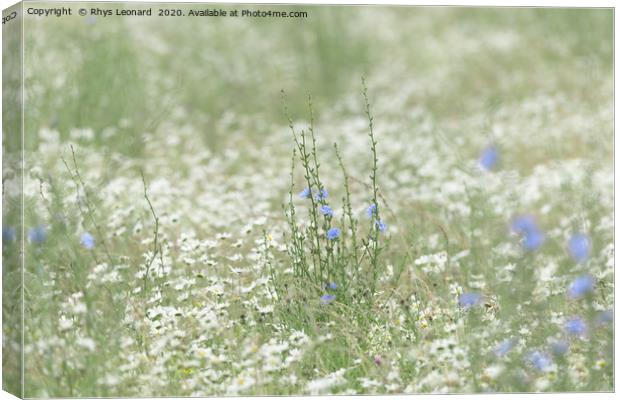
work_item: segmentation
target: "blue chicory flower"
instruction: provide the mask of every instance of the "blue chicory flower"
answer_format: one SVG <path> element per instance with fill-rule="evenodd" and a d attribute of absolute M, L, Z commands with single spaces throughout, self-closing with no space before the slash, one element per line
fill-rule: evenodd
<path fill-rule="evenodd" d="M 324 305 L 330 304 L 334 299 L 335 301 L 336 295 L 326 294 L 321 297 L 321 303 Z"/>
<path fill-rule="evenodd" d="M 545 237 L 544 233 L 540 230 L 536 230 L 529 233 L 525 236 L 522 245 L 525 250 L 532 251 L 537 249 L 544 243 Z"/>
<path fill-rule="evenodd" d="M 564 327 L 567 333 L 574 336 L 584 336 L 587 334 L 588 328 L 585 322 L 581 318 L 575 317 L 565 322 Z"/>
<path fill-rule="evenodd" d="M 39 244 L 43 243 L 46 239 L 47 235 L 47 231 L 45 226 L 41 225 L 40 226 L 33 228 L 32 227 L 29 231 L 29 239 L 31 243 Z"/>
<path fill-rule="evenodd" d="M 312 194 L 310 189 L 306 187 L 299 193 L 299 197 L 306 199 L 311 197 L 311 193 Z"/>
<path fill-rule="evenodd" d="M 495 167 L 498 162 L 499 158 L 499 152 L 496 146 L 490 145 L 484 149 L 479 158 L 478 162 L 481 167 L 485 170 L 490 171 Z"/>
<path fill-rule="evenodd" d="M 573 281 L 568 290 L 568 296 L 572 299 L 576 299 L 581 297 L 588 293 L 592 292 L 594 288 L 595 283 L 595 279 L 590 275 L 586 274 L 578 277 Z"/>
<path fill-rule="evenodd" d="M 368 218 L 373 218 L 376 213 L 376 208 L 377 210 L 376 204 L 372 203 L 368 208 L 367 207 L 366 214 Z"/>
<path fill-rule="evenodd" d="M 591 244 L 590 240 L 588 236 L 582 233 L 574 233 L 570 238 L 567 244 L 567 248 L 570 255 L 577 263 L 581 263 L 587 261 L 590 255 L 591 249 Z"/>
<path fill-rule="evenodd" d="M 468 309 L 479 304 L 481 302 L 482 298 L 481 294 L 473 292 L 467 292 L 469 293 L 464 293 L 460 295 L 458 301 L 459 305 L 465 309 Z"/>
<path fill-rule="evenodd" d="M 2 242 L 5 243 L 14 242 L 16 239 L 16 231 L 14 227 L 6 226 L 5 225 L 2 229 Z"/>
<path fill-rule="evenodd" d="M 326 285 L 326 289 L 330 289 L 333 290 L 337 289 L 337 284 L 335 282 L 331 282 L 327 284 Z"/>
<path fill-rule="evenodd" d="M 325 189 L 320 189 L 318 194 L 315 197 L 317 201 L 319 201 L 326 200 L 329 196 L 329 194 L 327 190 Z"/>
<path fill-rule="evenodd" d="M 527 355 L 526 360 L 530 363 L 537 369 L 541 371 L 545 371 L 549 369 L 552 365 L 552 361 L 550 357 L 546 354 L 539 351 L 533 351 Z"/>
<path fill-rule="evenodd" d="M 387 226 L 381 219 L 380 221 L 376 221 L 375 223 L 380 232 L 385 232 L 387 230 Z"/>
<path fill-rule="evenodd" d="M 496 347 L 494 350 L 494 353 L 497 357 L 501 357 L 505 355 L 513 348 L 514 344 L 514 340 L 512 339 L 506 339 L 498 345 Z"/>
<path fill-rule="evenodd" d="M 321 213 L 326 216 L 333 216 L 333 210 L 327 205 L 322 205 L 320 209 Z"/>
<path fill-rule="evenodd" d="M 341 232 L 339 228 L 335 227 L 333 227 L 327 231 L 327 237 L 329 240 L 333 240 L 337 239 L 340 235 Z"/>
<path fill-rule="evenodd" d="M 87 232 L 81 235 L 80 244 L 84 247 L 88 249 L 90 249 L 94 248 L 95 244 L 95 240 L 93 236 L 89 233 Z"/>

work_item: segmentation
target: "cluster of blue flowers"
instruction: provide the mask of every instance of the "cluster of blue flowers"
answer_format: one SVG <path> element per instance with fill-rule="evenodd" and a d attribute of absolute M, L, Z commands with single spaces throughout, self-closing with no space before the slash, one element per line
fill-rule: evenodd
<path fill-rule="evenodd" d="M 552 354 L 556 357 L 561 357 L 565 355 L 569 348 L 569 343 L 561 340 L 557 340 L 552 342 L 550 346 L 550 350 L 551 354 L 548 351 L 542 351 L 538 350 L 532 351 L 526 354 L 525 361 L 530 364 L 539 371 L 544 372 L 548 371 L 553 365 L 553 359 L 551 355 Z"/>
<path fill-rule="evenodd" d="M 510 225 L 512 231 L 522 236 L 524 249 L 530 251 L 538 249 L 543 243 L 545 238 L 544 234 L 537 224 L 533 216 L 529 215 L 520 215 L 512 220 Z M 591 242 L 589 236 L 582 232 L 578 232 L 571 235 L 566 244 L 567 253 L 577 264 L 584 264 L 591 256 Z M 586 273 L 575 278 L 567 289 L 567 297 L 572 300 L 577 300 L 586 296 L 593 292 L 596 284 L 596 279 L 591 275 Z M 574 317 L 567 320 L 564 325 L 564 330 L 569 337 L 586 338 L 589 332 L 589 326 L 582 317 Z M 547 367 L 550 359 L 545 353 L 535 352 L 530 354 L 528 359 L 538 370 L 543 370 Z M 562 355 L 568 351 L 569 343 L 562 341 L 557 341 L 551 344 L 551 352 L 556 355 Z M 611 321 L 611 309 L 599 314 L 597 321 Z"/>
<path fill-rule="evenodd" d="M 327 189 L 320 189 L 316 193 L 311 189 L 306 187 L 299 193 L 299 197 L 303 199 L 314 199 L 319 203 L 318 210 L 329 222 L 334 216 L 334 210 L 326 203 L 329 196 Z M 373 203 L 366 209 L 366 214 L 372 221 L 374 225 L 379 232 L 386 232 L 388 227 L 386 223 L 377 217 L 377 205 Z M 341 228 L 331 226 L 326 233 L 326 238 L 331 241 L 339 240 L 342 234 Z M 321 304 L 326 305 L 331 303 L 337 297 L 333 294 L 325 294 L 320 298 Z M 337 285 L 333 282 L 326 285 L 326 289 L 336 290 Z"/>
<path fill-rule="evenodd" d="M 41 245 L 47 240 L 48 234 L 48 228 L 44 225 L 38 225 L 38 226 L 30 228 L 28 232 L 28 239 L 30 243 L 37 245 Z M 2 239 L 3 243 L 15 242 L 16 238 L 16 231 L 14 227 L 6 226 L 2 228 Z M 88 232 L 86 232 L 81 235 L 79 243 L 86 249 L 93 249 L 95 246 L 95 238 Z"/>
<path fill-rule="evenodd" d="M 333 209 L 327 204 L 321 204 L 319 211 L 324 217 L 331 219 L 334 215 Z M 324 203 L 328 199 L 329 195 L 328 191 L 325 189 L 321 189 L 314 195 L 314 199 L 319 202 Z M 327 231 L 326 236 L 329 240 L 335 240 L 339 238 L 341 234 L 340 229 L 336 227 L 332 227 Z M 313 196 L 312 189 L 305 187 L 299 194 L 300 197 L 304 199 L 309 199 Z"/>
<path fill-rule="evenodd" d="M 523 249 L 529 252 L 539 249 L 545 243 L 545 234 L 532 215 L 523 214 L 515 217 L 510 221 L 510 230 L 520 236 Z M 555 339 L 549 343 L 549 351 L 532 351 L 527 354 L 525 360 L 540 371 L 546 371 L 551 367 L 553 362 L 550 354 L 557 357 L 562 356 L 569 350 L 570 345 L 569 341 Z M 589 236 L 581 231 L 571 234 L 566 244 L 567 254 L 578 264 L 584 264 L 589 260 L 592 250 L 592 244 Z M 587 273 L 578 276 L 572 281 L 567 290 L 567 297 L 574 301 L 581 299 L 589 295 L 594 291 L 596 284 L 596 279 Z M 582 317 L 576 316 L 566 320 L 563 327 L 567 338 L 587 338 L 590 330 L 587 322 Z M 486 171 L 491 171 L 497 166 L 500 156 L 498 148 L 494 145 L 488 145 L 482 152 L 478 159 L 479 166 Z M 482 295 L 474 292 L 468 292 L 459 296 L 458 301 L 459 306 L 465 309 L 469 309 L 481 303 Z M 493 351 L 498 358 L 508 354 L 516 342 L 511 338 L 499 343 Z M 594 325 L 610 324 L 613 320 L 613 310 L 606 310 L 599 313 L 595 319 Z M 369 215 L 373 215 L 374 207 L 367 210 Z"/>
<path fill-rule="evenodd" d="M 387 225 L 381 220 L 376 217 L 377 211 L 377 207 L 375 203 L 373 203 L 366 209 L 366 214 L 369 219 L 373 220 L 376 227 L 381 232 L 385 232 L 387 229 Z"/>
<path fill-rule="evenodd" d="M 589 236 L 582 232 L 578 232 L 571 235 L 567 243 L 566 248 L 569 255 L 576 263 L 581 264 L 585 263 L 590 258 L 591 252 L 591 242 Z M 575 278 L 569 286 L 567 290 L 567 297 L 572 300 L 578 300 L 587 296 L 594 291 L 596 284 L 596 279 L 591 274 L 585 273 Z M 564 324 L 564 330 L 568 336 L 578 338 L 588 338 L 590 328 L 587 323 L 582 317 L 576 316 L 567 320 Z M 595 323 L 601 325 L 612 320 L 612 310 L 607 310 L 598 314 Z M 564 354 L 568 349 L 570 345 L 566 342 L 557 342 L 552 345 L 552 351 L 557 354 Z"/>
<path fill-rule="evenodd" d="M 545 240 L 545 235 L 536 222 L 535 218 L 531 215 L 519 215 L 512 219 L 510 225 L 511 231 L 521 236 L 523 248 L 528 251 L 533 251 L 541 247 Z M 589 259 L 591 251 L 591 243 L 589 237 L 583 233 L 575 233 L 569 239 L 567 245 L 567 249 L 570 256 L 578 263 L 584 263 Z M 484 148 L 478 160 L 479 165 L 484 169 L 490 171 L 496 166 L 499 160 L 500 156 L 498 148 L 493 143 Z"/>
<path fill-rule="evenodd" d="M 331 294 L 326 294 L 321 297 L 321 304 L 326 305 L 330 304 L 331 302 L 335 300 L 336 296 Z"/>
<path fill-rule="evenodd" d="M 567 245 L 567 251 L 576 263 L 584 263 L 589 259 L 591 250 L 591 245 L 589 237 L 583 233 L 575 233 L 569 239 Z M 567 296 L 572 300 L 577 300 L 593 292 L 595 287 L 596 281 L 594 277 L 589 274 L 583 274 L 574 279 L 567 289 Z M 566 320 L 563 327 L 565 332 L 568 337 L 585 339 L 589 334 L 589 327 L 587 322 L 582 317 L 576 316 Z M 545 353 L 534 351 L 528 355 L 526 359 L 538 370 L 545 371 L 552 363 L 551 358 Z M 555 356 L 559 357 L 564 355 L 570 349 L 570 342 L 562 340 L 556 340 L 550 343 L 550 352 Z M 607 310 L 598 314 L 595 322 L 599 325 L 611 322 L 613 319 L 612 310 Z"/>
<path fill-rule="evenodd" d="M 326 294 L 321 297 L 321 304 L 326 305 L 330 304 L 330 303 L 336 299 L 336 295 L 332 294 Z M 325 285 L 325 289 L 328 290 L 336 290 L 338 285 L 334 282 L 330 282 Z"/>
<path fill-rule="evenodd" d="M 328 199 L 329 195 L 328 191 L 325 189 L 320 189 L 317 193 L 313 195 L 313 192 L 310 188 L 306 187 L 299 193 L 299 197 L 303 199 L 309 199 L 314 196 L 314 199 L 319 202 L 324 202 Z M 377 206 L 373 202 L 367 209 L 366 214 L 369 219 L 373 220 L 375 227 L 381 232 L 386 232 L 388 227 L 384 221 L 376 218 L 377 211 Z M 326 236 L 329 240 L 337 240 L 341 235 L 341 230 L 336 227 L 332 227 L 327 231 Z M 321 204 L 319 211 L 323 216 L 331 218 L 334 216 L 334 210 L 327 204 Z"/>

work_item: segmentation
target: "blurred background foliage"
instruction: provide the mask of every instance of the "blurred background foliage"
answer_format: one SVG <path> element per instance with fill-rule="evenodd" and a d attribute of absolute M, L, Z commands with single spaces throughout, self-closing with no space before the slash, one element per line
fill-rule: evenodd
<path fill-rule="evenodd" d="M 575 74 L 588 73 L 595 79 L 608 79 L 612 63 L 612 14 L 609 10 L 480 8 L 252 6 L 252 9 L 301 10 L 308 12 L 308 18 L 289 19 L 212 17 L 178 18 L 155 17 L 147 19 L 100 17 L 28 18 L 26 31 L 27 147 L 34 149 L 37 145 L 37 133 L 43 126 L 57 129 L 63 136 L 74 127 L 92 127 L 101 143 L 123 152 L 137 155 L 141 149 L 141 135 L 157 126 L 179 107 L 184 110 L 186 123 L 202 128 L 206 145 L 216 148 L 227 137 L 218 122 L 230 114 L 261 116 L 255 132 L 259 138 L 270 123 L 283 123 L 280 89 L 296 94 L 288 99 L 293 118 L 306 116 L 306 94 L 312 93 L 318 111 L 325 109 L 344 94 L 358 90 L 360 76 L 381 74 L 381 69 L 397 60 L 408 68 L 393 80 L 409 76 L 433 78 L 439 68 L 452 65 L 453 73 L 449 81 L 436 82 L 438 90 L 422 91 L 410 97 L 411 105 L 424 104 L 435 116 L 464 118 L 481 104 L 491 109 L 507 101 L 518 101 L 537 89 L 553 87 L 576 96 L 595 96 L 588 86 L 592 81 L 573 79 Z M 121 130 L 123 140 L 109 143 L 99 137 L 107 127 Z M 510 52 L 503 51 L 501 44 L 520 39 L 520 45 Z M 377 24 L 388 24 L 399 29 L 371 29 L 375 18 Z M 167 7 L 188 10 L 193 6 L 172 5 Z M 224 9 L 244 8 L 219 6 Z"/>

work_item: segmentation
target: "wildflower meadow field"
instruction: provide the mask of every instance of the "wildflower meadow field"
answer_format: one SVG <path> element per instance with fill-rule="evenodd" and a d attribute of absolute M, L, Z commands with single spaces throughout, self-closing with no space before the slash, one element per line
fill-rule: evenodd
<path fill-rule="evenodd" d="M 185 396 L 613 391 L 613 226 L 613 10 L 606 9 L 363 7 L 292 5 L 88 4 L 88 14 L 57 17 L 24 15 L 24 171 L 20 167 L 20 119 L 5 116 L 3 128 L 3 379 L 5 389 L 28 397 Z M 189 16 L 190 9 L 295 11 L 296 18 Z M 117 9 L 152 8 L 153 17 L 91 15 L 94 7 Z M 4 61 L 6 88 L 20 65 Z M 183 17 L 158 16 L 158 8 L 181 11 Z M 30 3 L 26 6 L 43 9 L 67 4 Z M 15 39 L 4 31 L 5 46 Z"/>

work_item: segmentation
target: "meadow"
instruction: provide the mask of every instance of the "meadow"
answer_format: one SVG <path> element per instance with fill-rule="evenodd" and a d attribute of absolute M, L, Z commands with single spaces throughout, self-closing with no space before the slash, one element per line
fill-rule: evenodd
<path fill-rule="evenodd" d="M 613 224 L 613 11 L 600 9 L 254 6 L 258 10 L 307 11 L 307 18 L 74 17 L 25 19 L 23 238 L 20 219 L 19 119 L 7 121 L 3 130 L 3 379 L 5 388 L 19 393 L 22 349 L 25 397 L 180 396 L 613 391 Z M 24 347 L 20 345 L 20 295 L 23 283 Z M 22 244 L 26 254 L 23 275 L 18 260 Z"/>

